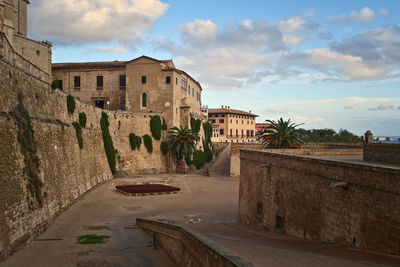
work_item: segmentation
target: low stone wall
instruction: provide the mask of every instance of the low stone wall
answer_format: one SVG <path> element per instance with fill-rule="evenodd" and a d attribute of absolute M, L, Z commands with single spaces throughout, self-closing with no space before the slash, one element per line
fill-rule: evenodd
<path fill-rule="evenodd" d="M 232 254 L 213 242 L 185 228 L 167 223 L 137 218 L 136 222 L 137 226 L 153 236 L 153 244 L 160 245 L 170 257 L 177 266 L 242 266 L 254 266 L 252 263 Z"/>
<path fill-rule="evenodd" d="M 363 158 L 365 161 L 391 164 L 400 165 L 400 144 L 382 144 L 376 143 L 378 144 L 364 144 L 363 149 Z"/>
<path fill-rule="evenodd" d="M 241 169 L 239 199 L 239 211 L 238 220 L 256 228 L 279 232 L 307 239 L 331 242 L 341 245 L 400 255 L 400 250 L 400 182 L 400 168 L 385 168 L 362 164 L 325 160 L 295 155 L 288 155 L 262 151 L 241 150 Z"/>
<path fill-rule="evenodd" d="M 105 154 L 100 121 L 102 110 L 76 100 L 76 109 L 72 115 L 68 114 L 66 96 L 64 92 L 57 90 L 51 90 L 50 85 L 33 76 L 5 63 L 0 60 L 0 227 L 0 260 L 16 249 L 30 240 L 47 227 L 54 219 L 60 213 L 64 210 L 83 194 L 98 184 L 113 178 Z M 143 143 L 139 151 L 131 151 L 129 143 L 129 133 L 133 132 L 137 135 L 151 134 L 149 122 L 154 113 L 104 112 L 108 114 L 110 124 L 109 129 L 117 154 L 117 171 L 126 172 L 133 175 L 144 173 L 166 172 L 166 159 L 160 151 L 160 142 L 153 139 L 153 153 L 148 153 Z M 16 119 L 12 114 L 16 109 L 18 103 L 22 103 L 31 117 L 36 147 L 35 160 L 39 162 L 38 178 L 43 185 L 39 196 L 31 195 L 32 187 L 26 172 L 26 158 L 21 143 L 17 140 L 19 130 Z M 79 149 L 76 133 L 72 123 L 78 121 L 79 112 L 85 112 L 87 119 L 86 128 L 82 128 L 83 149 Z M 42 199 L 42 208 L 38 204 L 38 198 Z M 34 186 L 40 186 L 37 182 Z"/>
<path fill-rule="evenodd" d="M 320 143 L 307 143 L 302 145 L 301 148 L 306 149 L 358 149 L 362 149 L 362 147 L 363 143 L 338 143 L 326 142 L 322 142 Z"/>
<path fill-rule="evenodd" d="M 240 177 L 240 149 L 262 149 L 263 145 L 259 143 L 232 143 L 231 148 L 230 169 L 230 177 L 236 178 Z"/>

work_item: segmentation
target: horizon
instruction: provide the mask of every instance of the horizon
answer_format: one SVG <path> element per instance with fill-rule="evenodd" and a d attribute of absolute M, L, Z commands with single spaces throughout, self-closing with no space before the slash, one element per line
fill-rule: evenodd
<path fill-rule="evenodd" d="M 100 0 L 91 1 L 63 0 L 58 1 L 38 0 L 28 6 L 28 35 L 35 40 L 50 40 L 53 44 L 53 62 L 127 61 L 143 55 L 159 59 L 173 59 L 177 68 L 184 70 L 200 82 L 203 88 L 202 104 L 217 108 L 222 105 L 245 111 L 249 110 L 258 115 L 257 124 L 269 119 L 289 118 L 297 124 L 302 122 L 305 129 L 345 129 L 360 136 L 367 130 L 371 130 L 375 136 L 400 136 L 400 96 L 398 92 L 400 57 L 398 51 L 400 40 L 400 19 L 396 15 L 400 10 L 400 4 L 392 1 L 341 1 L 333 3 L 308 0 L 296 3 L 286 0 L 277 4 L 273 1 L 251 1 L 246 4 L 239 1 L 204 1 L 200 2 L 144 0 L 118 0 L 111 2 Z"/>

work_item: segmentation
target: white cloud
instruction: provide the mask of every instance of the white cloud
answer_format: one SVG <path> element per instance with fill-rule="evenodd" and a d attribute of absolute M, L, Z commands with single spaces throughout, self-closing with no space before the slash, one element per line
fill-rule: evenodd
<path fill-rule="evenodd" d="M 122 47 L 100 47 L 93 49 L 94 52 L 107 53 L 118 54 L 122 55 L 128 52 L 128 50 L 126 48 Z"/>
<path fill-rule="evenodd" d="M 388 18 L 390 15 L 390 11 L 386 9 L 384 9 L 384 8 L 380 10 L 380 14 L 386 18 Z"/>
<path fill-rule="evenodd" d="M 279 29 L 284 32 L 292 33 L 296 31 L 302 30 L 305 27 L 306 23 L 301 17 L 297 16 L 291 18 L 286 21 L 280 21 L 278 25 Z"/>
<path fill-rule="evenodd" d="M 374 11 L 367 7 L 363 7 L 359 12 L 353 11 L 348 15 L 331 16 L 327 16 L 326 19 L 328 22 L 335 23 L 339 22 L 344 23 L 354 23 L 369 24 L 373 23 L 375 19 L 375 15 Z"/>
<path fill-rule="evenodd" d="M 287 113 L 296 112 L 295 110 L 288 108 L 270 107 L 272 108 L 265 109 L 265 112 L 270 113 L 276 114 L 280 114 Z"/>
<path fill-rule="evenodd" d="M 389 104 L 385 103 L 383 104 L 381 104 L 374 108 L 370 108 L 367 110 L 390 110 L 394 109 L 394 105 Z"/>
<path fill-rule="evenodd" d="M 303 39 L 302 38 L 298 36 L 288 35 L 284 35 L 283 37 L 283 41 L 286 43 L 295 45 L 299 44 L 303 42 Z"/>
<path fill-rule="evenodd" d="M 31 3 L 29 10 L 29 23 L 32 35 L 38 39 L 47 39 L 59 44 L 67 44 L 108 43 L 114 41 L 126 45 L 134 45 L 140 42 L 146 31 L 151 29 L 155 20 L 159 18 L 167 9 L 168 5 L 158 0 L 90 0 L 38 0 Z"/>

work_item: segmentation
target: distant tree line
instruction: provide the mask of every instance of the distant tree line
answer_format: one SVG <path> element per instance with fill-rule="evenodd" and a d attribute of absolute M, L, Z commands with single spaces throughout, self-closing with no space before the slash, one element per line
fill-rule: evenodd
<path fill-rule="evenodd" d="M 337 133 L 335 130 L 326 128 L 327 129 L 316 129 L 308 130 L 301 128 L 297 129 L 296 130 L 298 135 L 300 135 L 302 139 L 306 142 L 341 142 L 350 143 L 354 142 L 354 143 L 363 141 L 362 137 L 356 135 L 350 132 L 345 129 L 340 129 Z"/>

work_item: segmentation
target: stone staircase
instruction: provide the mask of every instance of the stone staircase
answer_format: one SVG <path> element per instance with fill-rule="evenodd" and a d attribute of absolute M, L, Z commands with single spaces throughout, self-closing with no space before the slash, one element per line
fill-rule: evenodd
<path fill-rule="evenodd" d="M 230 160 L 231 148 L 231 144 L 228 144 L 223 151 L 219 153 L 217 157 L 209 167 L 208 172 L 208 176 L 218 176 L 229 177 L 230 175 Z"/>

